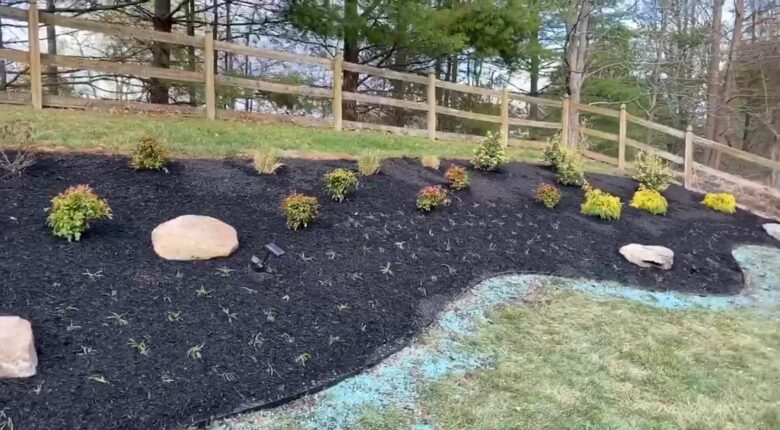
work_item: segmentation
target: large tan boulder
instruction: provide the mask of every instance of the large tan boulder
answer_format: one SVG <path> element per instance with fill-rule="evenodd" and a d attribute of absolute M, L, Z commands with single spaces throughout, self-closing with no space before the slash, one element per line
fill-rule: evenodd
<path fill-rule="evenodd" d="M 161 257 L 168 260 L 186 261 L 191 260 L 204 260 L 221 257 L 226 257 L 232 254 L 239 246 L 236 230 L 231 226 L 213 217 L 194 215 L 184 215 L 165 222 L 156 227 L 151 234 L 153 247 L 156 253 Z"/>
<path fill-rule="evenodd" d="M 28 321 L 17 316 L 2 316 L 0 319 L 0 378 L 22 378 L 36 375 L 37 357 L 31 325 Z"/>
<path fill-rule="evenodd" d="M 674 252 L 667 248 L 659 246 L 652 246 L 637 244 L 627 244 L 620 248 L 619 252 L 630 262 L 645 268 L 658 268 L 668 270 L 672 268 L 674 256 Z"/>

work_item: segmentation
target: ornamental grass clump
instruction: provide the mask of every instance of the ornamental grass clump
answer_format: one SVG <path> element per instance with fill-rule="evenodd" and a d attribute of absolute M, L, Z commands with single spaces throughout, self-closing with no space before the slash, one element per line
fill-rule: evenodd
<path fill-rule="evenodd" d="M 35 148 L 34 129 L 32 124 L 26 121 L 13 121 L 0 128 L 0 169 L 4 174 L 0 172 L 0 178 L 7 176 L 20 176 L 26 169 L 35 164 L 35 159 L 34 154 Z M 11 155 L 1 146 L 9 146 L 14 147 L 15 152 Z"/>
<path fill-rule="evenodd" d="M 371 176 L 376 174 L 380 171 L 381 165 L 381 159 L 376 153 L 372 152 L 368 152 L 363 154 L 359 157 L 357 161 L 358 165 L 358 170 L 361 176 Z"/>
<path fill-rule="evenodd" d="M 546 148 L 543 155 L 545 160 L 553 170 L 557 171 L 559 167 L 562 163 L 564 159 L 564 151 L 561 147 L 561 137 L 560 133 L 556 133 L 550 141 L 550 146 Z"/>
<path fill-rule="evenodd" d="M 132 152 L 131 157 L 131 166 L 136 170 L 165 170 L 166 166 L 168 162 L 169 152 L 164 144 L 149 136 L 141 137 L 141 139 Z"/>
<path fill-rule="evenodd" d="M 658 156 L 641 151 L 636 155 L 635 166 L 636 172 L 633 178 L 647 189 L 660 191 L 667 189 L 672 175 L 665 161 Z"/>
<path fill-rule="evenodd" d="M 294 230 L 307 227 L 312 221 L 316 219 L 319 214 L 319 204 L 316 197 L 305 195 L 301 193 L 293 192 L 287 196 L 282 200 L 281 207 L 283 212 L 287 218 L 287 227 Z"/>
<path fill-rule="evenodd" d="M 707 193 L 701 203 L 706 206 L 716 211 L 728 214 L 732 214 L 736 212 L 736 201 L 734 195 L 727 193 Z"/>
<path fill-rule="evenodd" d="M 557 168 L 558 178 L 558 182 L 563 185 L 572 186 L 582 186 L 585 182 L 584 168 L 581 155 L 575 151 L 562 150 L 563 157 Z"/>
<path fill-rule="evenodd" d="M 535 192 L 536 198 L 537 201 L 543 204 L 546 208 L 551 209 L 555 207 L 559 202 L 561 198 L 561 193 L 555 185 L 548 183 L 540 183 Z"/>
<path fill-rule="evenodd" d="M 98 196 L 88 185 L 78 185 L 70 187 L 52 199 L 47 222 L 55 236 L 64 238 L 70 241 L 79 241 L 84 233 L 90 226 L 91 222 L 103 219 L 112 219 L 112 210 L 106 201 Z"/>
<path fill-rule="evenodd" d="M 639 190 L 636 191 L 629 205 L 634 208 L 641 209 L 649 213 L 656 215 L 665 215 L 668 208 L 668 203 L 664 196 L 657 190 L 646 188 L 644 186 L 640 186 Z"/>
<path fill-rule="evenodd" d="M 278 152 L 275 148 L 268 146 L 264 146 L 253 153 L 253 165 L 257 172 L 261 174 L 271 175 L 275 174 L 278 170 L 284 166 L 284 164 L 279 162 Z"/>
<path fill-rule="evenodd" d="M 340 202 L 343 201 L 347 194 L 356 188 L 358 183 L 358 178 L 356 173 L 351 170 L 339 168 L 325 174 L 324 179 L 324 186 L 332 199 Z"/>
<path fill-rule="evenodd" d="M 581 213 L 587 215 L 596 217 L 607 220 L 615 220 L 620 219 L 622 210 L 622 204 L 619 197 L 610 194 L 601 190 L 590 187 L 591 186 L 585 183 L 585 200 L 581 207 Z"/>
<path fill-rule="evenodd" d="M 416 202 L 419 209 L 425 212 L 430 212 L 440 206 L 446 205 L 449 201 L 448 195 L 447 191 L 440 186 L 436 185 L 437 186 L 428 186 L 424 188 L 418 193 Z"/>
<path fill-rule="evenodd" d="M 500 134 L 488 132 L 486 138 L 478 147 L 471 162 L 476 169 L 488 171 L 495 171 L 501 168 L 508 160 L 503 146 L 500 141 Z"/>
<path fill-rule="evenodd" d="M 468 173 L 465 167 L 452 165 L 445 173 L 445 178 L 450 188 L 454 190 L 461 190 L 465 189 L 469 187 L 469 180 Z"/>
<path fill-rule="evenodd" d="M 422 157 L 421 158 L 421 164 L 425 167 L 430 168 L 436 170 L 438 170 L 440 166 L 440 160 L 437 156 L 433 155 L 426 155 Z"/>

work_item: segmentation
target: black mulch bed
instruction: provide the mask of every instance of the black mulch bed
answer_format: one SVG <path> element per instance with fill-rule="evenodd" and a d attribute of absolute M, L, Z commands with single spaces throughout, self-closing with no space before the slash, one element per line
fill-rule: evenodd
<path fill-rule="evenodd" d="M 766 221 L 743 211 L 729 217 L 700 206 L 701 197 L 674 186 L 665 192 L 671 206 L 667 217 L 654 216 L 625 206 L 621 221 L 606 222 L 580 215 L 581 190 L 564 187 L 560 206 L 550 212 L 532 200 L 532 191 L 541 179 L 554 180 L 547 168 L 513 163 L 500 174 L 472 173 L 472 189 L 456 193 L 451 206 L 426 216 L 415 210 L 415 194 L 423 185 L 440 182 L 442 174 L 423 168 L 414 160 L 385 161 L 382 174 L 362 180 L 359 191 L 342 204 L 330 201 L 320 187 L 322 173 L 337 166 L 352 166 L 349 162 L 290 161 L 281 175 L 260 178 L 244 160 L 222 161 L 193 160 L 176 162 L 169 174 L 132 172 L 126 158 L 49 155 L 22 177 L 0 183 L 0 228 L 3 244 L 0 254 L 0 314 L 19 315 L 32 321 L 39 355 L 38 375 L 29 379 L 0 382 L 0 407 L 19 429 L 125 429 L 175 428 L 232 411 L 242 405 L 288 397 L 362 368 L 403 344 L 429 322 L 445 303 L 485 276 L 509 271 L 614 280 L 651 289 L 730 294 L 742 288 L 742 275 L 730 252 L 736 244 L 773 244 L 759 225 Z M 187 213 L 216 216 L 237 228 L 242 245 L 232 258 L 202 262 L 167 262 L 156 257 L 150 245 L 150 232 L 160 222 Z M 49 199 L 69 185 L 88 182 L 113 206 L 114 220 L 96 224 L 79 244 L 52 238 L 43 222 Z M 281 196 L 292 190 L 317 193 L 322 205 L 322 218 L 307 230 L 289 231 L 277 209 Z M 629 242 L 668 246 L 677 253 L 673 270 L 667 272 L 637 268 L 623 260 L 616 250 Z M 270 278 L 261 278 L 247 267 L 251 256 L 273 240 L 289 253 L 272 263 L 276 273 Z M 628 201 L 636 185 L 629 179 L 590 174 L 592 183 Z M 144 357 L 128 345 L 128 339 L 145 339 L 152 351 Z M 187 349 L 204 343 L 201 360 L 186 358 Z M 120 327 L 107 318 L 115 312 L 130 323 Z M 182 322 L 170 322 L 168 313 L 181 312 Z M 195 292 L 202 287 L 211 292 L 204 298 Z M 303 366 L 299 358 L 305 353 L 311 357 Z"/>

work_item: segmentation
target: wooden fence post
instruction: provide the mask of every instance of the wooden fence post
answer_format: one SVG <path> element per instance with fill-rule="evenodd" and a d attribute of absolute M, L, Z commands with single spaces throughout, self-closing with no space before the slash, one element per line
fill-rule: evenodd
<path fill-rule="evenodd" d="M 341 52 L 332 59 L 332 81 L 333 91 L 332 102 L 333 122 L 334 128 L 337 132 L 342 130 L 342 88 L 343 72 L 342 68 L 343 58 Z"/>
<path fill-rule="evenodd" d="M 39 25 L 39 15 L 38 11 L 37 0 L 29 0 L 28 19 L 29 70 L 30 82 L 30 87 L 32 106 L 35 110 L 41 110 L 43 106 L 42 99 L 41 57 L 40 52 Z"/>
<path fill-rule="evenodd" d="M 693 185 L 694 157 L 693 135 L 692 126 L 688 125 L 685 135 L 684 162 L 684 188 L 691 190 Z"/>
<path fill-rule="evenodd" d="M 773 168 L 770 187 L 777 189 L 780 185 L 780 170 L 774 169 Z M 780 147 L 774 146 L 771 153 L 771 159 L 774 161 L 780 161 Z"/>
<path fill-rule="evenodd" d="M 435 141 L 436 137 L 436 123 L 437 119 L 436 112 L 436 75 L 432 73 L 428 75 L 427 98 L 428 105 L 427 118 L 427 128 L 429 141 Z"/>
<path fill-rule="evenodd" d="M 618 168 L 621 170 L 625 170 L 626 154 L 626 147 L 627 125 L 627 116 L 626 105 L 622 104 L 620 109 L 619 120 L 618 153 Z"/>
<path fill-rule="evenodd" d="M 568 138 L 569 134 L 569 118 L 570 102 L 568 94 L 565 94 L 563 98 L 562 104 L 561 135 L 561 143 L 564 148 L 568 148 L 569 146 Z"/>
<path fill-rule="evenodd" d="M 208 120 L 212 120 L 216 119 L 216 99 L 215 76 L 215 62 L 214 41 L 212 33 L 209 31 L 204 36 L 204 62 L 205 84 L 206 116 Z"/>
<path fill-rule="evenodd" d="M 509 129 L 509 92 L 507 87 L 505 86 L 502 91 L 501 96 L 501 112 L 500 110 L 501 118 L 501 142 L 504 148 L 508 147 Z"/>

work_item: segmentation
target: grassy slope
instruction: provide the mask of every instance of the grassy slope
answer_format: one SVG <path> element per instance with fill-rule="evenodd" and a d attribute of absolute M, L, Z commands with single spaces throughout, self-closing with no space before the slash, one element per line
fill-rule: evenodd
<path fill-rule="evenodd" d="M 493 350 L 498 356 L 498 368 L 468 377 L 444 381 L 434 387 L 423 406 L 437 429 L 576 429 L 586 428 L 613 429 L 726 429 L 780 429 L 780 361 L 776 358 L 780 345 L 780 321 L 744 311 L 717 312 L 699 311 L 667 311 L 619 300 L 595 299 L 567 292 L 552 292 L 543 294 L 537 301 L 503 309 L 494 315 L 495 321 L 474 342 L 474 348 Z"/>
<path fill-rule="evenodd" d="M 0 126 L 14 120 L 25 120 L 33 122 L 44 146 L 53 149 L 94 151 L 117 153 L 127 153 L 145 133 L 167 141 L 176 155 L 187 157 L 228 157 L 246 153 L 264 145 L 271 145 L 281 149 L 308 154 L 326 153 L 338 156 L 355 156 L 368 149 L 377 151 L 381 156 L 410 156 L 415 157 L 430 154 L 442 157 L 467 158 L 473 154 L 474 143 L 451 141 L 433 143 L 423 138 L 371 132 L 348 132 L 340 133 L 327 129 L 320 129 L 288 124 L 232 120 L 207 121 L 201 118 L 166 115 L 116 114 L 87 111 L 62 110 L 48 109 L 41 112 L 34 112 L 27 107 L 0 106 Z M 540 157 L 539 152 L 509 148 L 509 155 L 515 159 L 534 160 Z"/>

